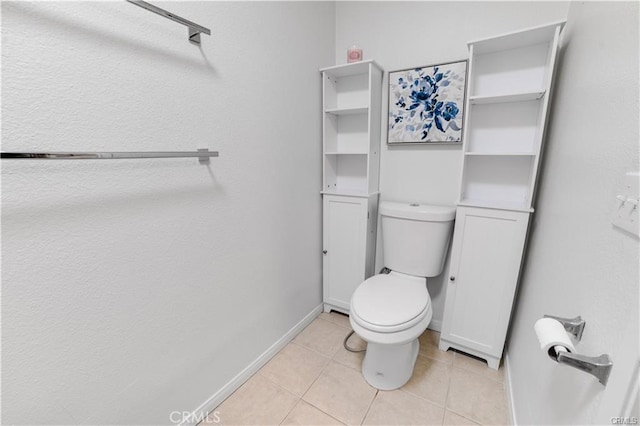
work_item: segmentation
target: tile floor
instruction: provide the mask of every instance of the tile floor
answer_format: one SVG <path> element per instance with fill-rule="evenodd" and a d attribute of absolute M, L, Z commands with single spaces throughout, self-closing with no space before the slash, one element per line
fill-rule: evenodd
<path fill-rule="evenodd" d="M 484 362 L 454 351 L 442 352 L 438 348 L 439 333 L 428 330 L 420 337 L 420 352 L 412 379 L 398 391 L 378 391 L 367 384 L 359 371 L 364 353 L 351 353 L 343 348 L 342 341 L 350 329 L 348 317 L 337 313 L 323 313 L 216 409 L 221 424 L 233 425 L 392 425 L 508 425 L 507 406 L 502 367 L 497 371 L 489 369 Z M 355 335 L 350 340 L 351 347 L 364 348 L 366 344 Z"/>

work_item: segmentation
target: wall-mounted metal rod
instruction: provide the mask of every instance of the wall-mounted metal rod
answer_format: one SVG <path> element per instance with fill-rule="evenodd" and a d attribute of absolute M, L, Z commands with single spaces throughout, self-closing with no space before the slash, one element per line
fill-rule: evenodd
<path fill-rule="evenodd" d="M 556 320 L 560 322 L 563 326 L 567 332 L 574 336 L 575 340 L 579 342 L 581 340 L 586 323 L 580 316 L 573 318 L 565 318 L 556 316 L 548 315 L 544 315 L 545 318 L 551 318 Z"/>
<path fill-rule="evenodd" d="M 193 157 L 198 158 L 201 163 L 208 162 L 210 157 L 219 157 L 218 151 L 210 151 L 207 149 L 199 149 L 198 151 L 150 152 L 4 152 L 0 153 L 0 159 L 25 160 L 96 160 L 113 159 L 138 159 L 161 158 L 176 158 Z"/>
<path fill-rule="evenodd" d="M 210 36 L 211 32 L 210 29 L 202 26 L 172 13 L 168 11 L 141 0 L 125 0 L 135 5 L 157 14 L 164 17 L 179 23 L 188 27 L 188 39 L 193 43 L 200 44 L 200 32 Z"/>
<path fill-rule="evenodd" d="M 567 352 L 561 352 L 557 354 L 556 360 L 558 363 L 567 365 L 588 373 L 596 377 L 603 386 L 606 386 L 613 364 L 609 355 L 605 354 L 593 357 Z"/>

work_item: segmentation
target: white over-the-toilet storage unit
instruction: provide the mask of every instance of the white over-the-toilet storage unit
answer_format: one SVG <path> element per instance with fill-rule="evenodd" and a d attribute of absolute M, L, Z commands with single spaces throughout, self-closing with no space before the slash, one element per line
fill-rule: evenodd
<path fill-rule="evenodd" d="M 564 21 L 468 43 L 470 55 L 463 148 L 463 168 L 452 250 L 440 346 L 441 351 L 452 347 L 485 359 L 492 368 L 497 369 L 501 359 L 522 262 L 529 221 L 533 208 L 536 182 L 539 168 L 560 34 L 564 25 Z"/>
<path fill-rule="evenodd" d="M 375 246 L 376 242 L 380 144 L 380 129 L 382 70 L 374 61 L 370 60 L 321 69 L 323 94 L 323 296 L 325 311 L 333 310 L 348 313 L 351 297 L 357 286 L 374 273 Z"/>

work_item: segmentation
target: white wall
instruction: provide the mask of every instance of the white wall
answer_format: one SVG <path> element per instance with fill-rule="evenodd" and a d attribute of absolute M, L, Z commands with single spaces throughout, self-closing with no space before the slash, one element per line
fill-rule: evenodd
<path fill-rule="evenodd" d="M 466 59 L 468 55 L 466 41 L 486 37 L 566 18 L 567 2 L 338 2 L 336 6 L 336 63 L 346 63 L 346 49 L 355 43 L 363 48 L 365 59 L 376 59 L 387 72 L 401 69 Z M 382 191 L 381 200 L 391 200 L 453 205 L 458 195 L 462 162 L 461 146 L 400 146 L 388 148 L 386 144 L 388 104 L 387 78 L 385 74 L 382 105 L 383 113 L 380 186 Z M 442 275 L 428 281 L 434 312 L 431 328 L 440 329 L 444 304 L 447 264 Z M 384 265 L 380 241 L 382 232 L 378 232 L 377 271 Z"/>
<path fill-rule="evenodd" d="M 2 2 L 2 150 L 140 151 L 214 149 L 222 155 L 206 168 L 193 159 L 108 161 L 2 162 L 2 388 L 3 424 L 168 424 L 170 411 L 195 409 L 321 303 L 321 189 L 320 67 L 332 64 L 334 52 L 334 3 L 162 3 L 158 5 L 212 28 L 212 36 L 202 36 L 201 49 L 188 43 L 185 28 L 125 2 Z"/>
<path fill-rule="evenodd" d="M 516 417 L 518 424 L 610 424 L 610 417 L 624 415 L 621 409 L 630 379 L 637 380 L 639 320 L 638 313 L 638 239 L 612 226 L 610 219 L 618 187 L 625 172 L 639 170 L 638 51 L 638 3 L 585 3 L 571 3 L 565 35 L 565 47 L 559 67 L 542 175 L 525 271 L 521 284 L 517 313 L 513 319 L 508 354 Z M 533 328 L 534 322 L 545 314 L 570 317 L 581 314 L 587 324 L 578 351 L 587 355 L 611 354 L 614 364 L 609 384 L 604 389 L 593 377 L 570 368 L 557 365 L 540 352 Z"/>

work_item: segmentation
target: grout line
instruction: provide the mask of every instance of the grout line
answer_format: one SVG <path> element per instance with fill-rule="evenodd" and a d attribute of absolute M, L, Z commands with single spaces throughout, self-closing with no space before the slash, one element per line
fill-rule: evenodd
<path fill-rule="evenodd" d="M 312 405 L 314 405 L 309 401 L 307 401 L 304 397 L 322 375 L 327 368 L 331 363 L 333 361 L 330 357 L 328 362 L 327 362 L 315 379 L 312 382 L 309 386 L 303 393 L 301 397 L 304 401 Z M 315 407 L 318 408 L 320 411 L 325 412 L 319 408 L 319 407 Z M 327 414 L 329 413 L 324 413 Z"/>
<path fill-rule="evenodd" d="M 312 403 L 306 400 L 302 399 L 302 401 L 308 404 L 321 412 L 326 415 L 337 421 L 337 422 L 341 424 L 346 425 L 346 423 L 338 419 L 334 416 L 330 414 L 318 407 Z"/>
<path fill-rule="evenodd" d="M 360 425 L 362 425 L 366 419 L 367 416 L 380 391 L 381 390 L 377 389 L 374 388 L 376 391 L 374 395 L 374 396 L 369 404 L 365 413 L 360 423 Z"/>
<path fill-rule="evenodd" d="M 448 402 L 451 388 L 451 384 L 453 376 L 454 370 L 453 362 L 452 361 L 452 366 L 449 377 L 449 382 L 447 388 L 447 390 L 444 402 L 444 409 L 443 413 L 442 422 L 440 423 L 444 424 L 444 419 L 446 415 L 446 412 L 448 408 Z M 455 353 L 454 356 L 455 358 Z"/>
<path fill-rule="evenodd" d="M 419 395 L 407 390 L 403 389 L 404 386 L 398 389 L 396 390 L 398 390 L 428 403 L 433 405 L 437 407 L 446 409 L 446 401 L 445 399 L 445 404 L 442 404 L 434 401 L 423 396 Z"/>
<path fill-rule="evenodd" d="M 293 342 L 293 341 L 288 344 L 292 344 L 301 348 L 312 352 L 315 354 L 320 355 L 320 356 L 329 360 L 332 360 L 332 357 L 324 354 L 312 348 L 308 347 L 303 344 L 297 342 Z M 275 355 L 277 356 L 280 352 L 279 352 Z M 283 347 L 283 351 L 286 347 L 286 345 L 284 349 Z"/>
<path fill-rule="evenodd" d="M 331 357 L 327 357 L 326 355 L 322 354 L 314 349 L 301 345 L 302 346 L 329 359 L 329 362 L 325 365 L 321 371 L 311 384 L 303 394 L 301 400 L 322 412 L 342 424 L 346 424 L 346 423 L 318 407 L 310 401 L 305 399 L 304 397 L 318 380 L 331 363 L 335 363 L 339 366 L 353 370 L 356 370 L 339 362 L 334 360 L 333 357 L 339 352 L 339 348 Z M 365 414 L 365 418 L 370 407 L 373 402 L 372 400 Z M 378 391 L 376 388 L 376 395 L 373 396 L 374 401 Z M 323 321 L 331 323 L 337 325 L 330 321 L 324 320 Z M 323 319 L 318 317 L 317 319 Z"/>
<path fill-rule="evenodd" d="M 294 404 L 292 406 L 287 412 L 285 416 L 284 416 L 282 420 L 279 424 L 280 426 L 286 420 L 289 415 L 301 400 L 302 400 L 301 397 L 298 397 L 298 398 Z"/>
<path fill-rule="evenodd" d="M 452 409 L 448 409 L 445 411 L 449 411 L 453 413 L 470 421 L 479 425 L 484 425 L 478 420 L 474 419 L 467 415 L 464 415 Z"/>
<path fill-rule="evenodd" d="M 215 408 L 212 412 L 216 410 L 226 401 L 232 397 L 247 383 L 253 378 L 258 375 L 269 383 L 273 385 L 291 395 L 297 398 L 295 402 L 285 415 L 282 420 L 279 424 L 283 424 L 282 423 L 301 399 L 302 398 L 298 396 L 291 391 L 276 383 L 267 377 L 260 373 L 263 367 L 257 371 L 239 388 L 230 395 L 219 405 Z"/>

